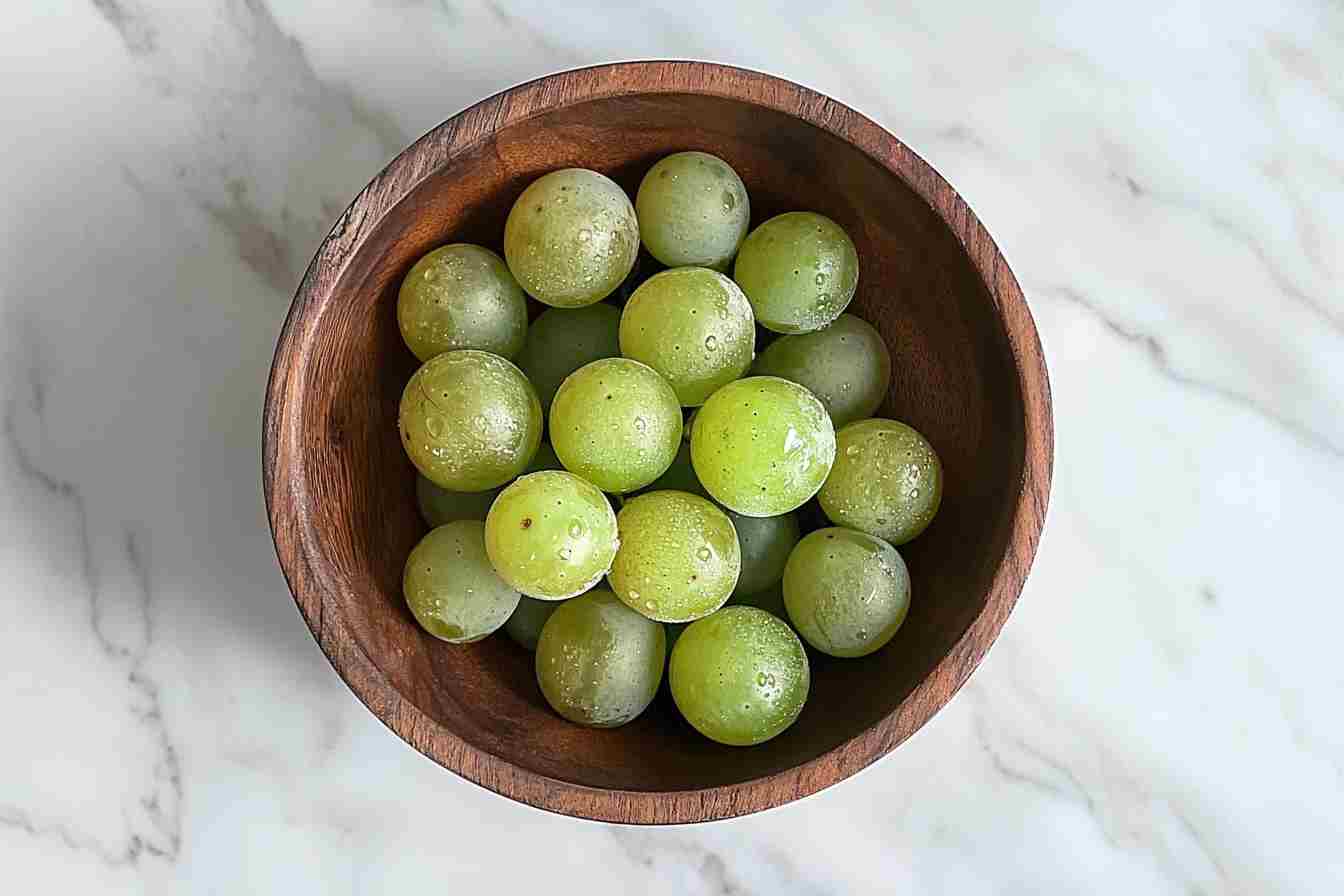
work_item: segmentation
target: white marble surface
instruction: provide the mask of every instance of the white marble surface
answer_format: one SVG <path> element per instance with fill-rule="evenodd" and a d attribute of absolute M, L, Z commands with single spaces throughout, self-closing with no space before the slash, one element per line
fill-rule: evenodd
<path fill-rule="evenodd" d="M 1344 676 L 1340 664 L 1344 482 L 1344 8 L 1337 3 L 903 3 L 817 12 L 694 0 L 636 12 L 521 0 L 319 3 L 218 0 L 187 8 L 161 0 L 10 2 L 0 14 L 0 408 L 0 719 L 0 867 L 6 892 L 378 893 L 411 890 L 616 894 L 1063 893 L 1338 893 L 1344 885 Z M 380 726 L 333 674 L 296 614 L 274 560 L 259 491 L 259 413 L 267 365 L 294 283 L 335 213 L 401 145 L 477 98 L 541 73 L 605 59 L 691 56 L 759 67 L 808 84 L 860 108 L 915 147 L 960 189 L 997 237 L 1028 292 L 1053 373 L 1058 450 L 1051 515 L 1029 586 L 998 644 L 963 693 L 908 744 L 864 774 L 806 801 L 755 817 L 694 828 L 643 831 L 575 822 L 514 805 L 440 770 Z"/>

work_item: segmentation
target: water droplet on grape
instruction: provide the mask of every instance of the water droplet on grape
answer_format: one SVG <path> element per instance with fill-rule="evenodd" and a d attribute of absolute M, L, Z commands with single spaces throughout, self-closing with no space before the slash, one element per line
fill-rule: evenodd
<path fill-rule="evenodd" d="M 447 424 L 445 419 L 435 414 L 431 414 L 425 417 L 425 428 L 428 435 L 432 438 L 438 440 L 443 439 L 447 432 Z"/>
<path fill-rule="evenodd" d="M 432 267 L 430 267 L 425 269 L 422 276 L 424 281 L 431 282 L 437 277 L 437 271 Z"/>
<path fill-rule="evenodd" d="M 885 518 L 880 518 L 880 517 L 875 520 L 878 525 L 885 525 L 887 521 Z"/>
<path fill-rule="evenodd" d="M 646 609 L 651 611 L 655 609 L 657 605 L 652 601 L 646 601 L 644 605 Z"/>
<path fill-rule="evenodd" d="M 849 445 L 846 450 L 846 455 L 851 457 L 859 455 L 860 450 L 857 445 Z"/>
<path fill-rule="evenodd" d="M 910 499 L 915 499 L 919 498 L 920 494 L 919 489 L 912 489 L 909 494 Z"/>
<path fill-rule="evenodd" d="M 732 211 L 736 205 L 736 199 L 730 191 L 725 190 L 722 194 L 723 202 L 724 211 Z"/>
<path fill-rule="evenodd" d="M 591 239 L 592 233 L 588 228 L 579 229 L 578 236 L 579 241 L 583 242 L 587 242 Z"/>
<path fill-rule="evenodd" d="M 717 338 L 713 335 L 708 335 L 705 340 L 705 347 L 707 351 L 712 352 L 716 351 L 718 346 Z"/>
<path fill-rule="evenodd" d="M 767 683 L 767 677 L 764 672 L 760 672 L 757 676 L 757 682 L 759 686 L 765 686 Z"/>
<path fill-rule="evenodd" d="M 868 633 L 866 629 L 860 628 L 856 633 L 858 638 L 863 639 L 868 637 Z"/>
<path fill-rule="evenodd" d="M 644 417 L 636 417 L 634 420 L 634 426 L 637 431 L 642 433 L 646 431 L 648 425 Z"/>
<path fill-rule="evenodd" d="M 710 560 L 712 553 L 710 549 L 706 546 L 701 546 L 696 553 L 697 558 L 703 562 Z"/>
<path fill-rule="evenodd" d="M 823 272 L 818 272 L 815 277 L 815 282 L 817 286 L 821 286 L 824 284 L 826 277 Z"/>
<path fill-rule="evenodd" d="M 570 536 L 574 538 L 580 538 L 584 532 L 584 527 L 581 521 L 577 520 L 572 521 L 568 530 Z"/>

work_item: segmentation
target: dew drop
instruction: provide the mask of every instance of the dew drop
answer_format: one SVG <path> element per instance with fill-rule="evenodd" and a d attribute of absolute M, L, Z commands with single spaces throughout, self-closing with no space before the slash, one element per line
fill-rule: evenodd
<path fill-rule="evenodd" d="M 424 281 L 431 282 L 437 278 L 437 272 L 432 266 L 425 269 L 422 276 Z"/>
<path fill-rule="evenodd" d="M 574 538 L 581 538 L 584 532 L 584 525 L 577 519 L 572 521 L 568 529 L 569 535 Z"/>
<path fill-rule="evenodd" d="M 846 450 L 846 455 L 851 457 L 856 456 L 860 453 L 860 448 L 856 445 L 850 445 Z"/>
<path fill-rule="evenodd" d="M 860 628 L 856 633 L 858 638 L 863 639 L 868 637 L 868 633 L 866 629 Z"/>
<path fill-rule="evenodd" d="M 822 286 L 825 282 L 826 277 L 824 273 L 818 272 L 815 277 L 815 282 L 817 286 Z"/>
<path fill-rule="evenodd" d="M 651 611 L 655 609 L 657 605 L 652 601 L 646 601 L 644 605 L 646 609 Z"/>
<path fill-rule="evenodd" d="M 760 672 L 757 676 L 757 682 L 759 686 L 765 686 L 767 683 L 767 677 L 764 672 Z"/>
<path fill-rule="evenodd" d="M 444 418 L 430 413 L 425 419 L 425 427 L 426 431 L 430 437 L 436 440 L 440 440 L 444 438 L 447 432 L 447 424 Z"/>
<path fill-rule="evenodd" d="M 880 518 L 880 517 L 875 520 L 878 525 L 885 525 L 887 521 L 885 518 Z"/>
<path fill-rule="evenodd" d="M 910 491 L 909 496 L 912 499 L 916 499 L 920 497 L 920 492 L 918 489 L 914 489 Z"/>
<path fill-rule="evenodd" d="M 583 242 L 587 242 L 591 239 L 592 233 L 588 228 L 579 229 L 578 236 L 579 241 Z"/>
<path fill-rule="evenodd" d="M 647 430 L 647 423 L 644 417 L 636 417 L 633 423 L 634 427 L 637 431 L 642 433 Z"/>
<path fill-rule="evenodd" d="M 703 562 L 710 560 L 712 553 L 707 546 L 701 546 L 696 553 L 697 558 Z"/>
<path fill-rule="evenodd" d="M 724 211 L 732 211 L 737 204 L 736 199 L 730 191 L 725 190 L 722 194 Z"/>
<path fill-rule="evenodd" d="M 718 344 L 717 338 L 713 335 L 708 335 L 705 340 L 705 349 L 710 352 L 713 352 L 717 350 Z"/>

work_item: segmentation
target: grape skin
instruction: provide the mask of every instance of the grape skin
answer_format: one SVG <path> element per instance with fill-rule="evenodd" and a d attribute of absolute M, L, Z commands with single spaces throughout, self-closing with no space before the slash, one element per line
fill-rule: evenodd
<path fill-rule="evenodd" d="M 870 534 L 897 546 L 908 542 L 923 532 L 933 520 L 941 503 L 943 488 L 943 467 L 932 445 L 916 430 L 901 422 L 882 418 L 874 418 L 849 424 L 837 433 L 837 460 L 817 498 L 823 511 L 832 522 Z"/>
<path fill-rule="evenodd" d="M 891 380 L 891 355 L 881 335 L 868 323 L 850 314 L 843 314 L 829 326 L 811 333 L 783 336 L 774 341 L 760 354 L 752 368 L 753 374 L 777 376 L 800 384 L 812 391 L 827 409 L 837 430 L 851 422 L 872 416 L 885 397 Z"/>
<path fill-rule="evenodd" d="M 516 363 L 536 388 L 544 412 L 548 413 L 555 394 L 564 379 L 591 361 L 620 356 L 619 331 L 622 311 L 606 303 L 597 303 L 580 308 L 551 308 L 539 315 L 528 330 L 526 342 Z"/>
<path fill-rule="evenodd" d="M 641 182 L 635 204 L 642 241 L 653 257 L 668 267 L 700 266 L 724 271 L 747 233 L 750 219 L 750 204 L 745 186 L 735 171 L 724 160 L 707 153 L 688 150 L 665 157 L 651 167 Z"/>
<path fill-rule="evenodd" d="M 403 592 L 409 608 L 421 627 L 437 638 L 455 644 L 471 643 L 482 639 L 504 625 L 519 603 L 519 593 L 500 578 L 489 563 L 484 546 L 484 524 L 478 521 L 461 520 L 431 530 L 410 552 L 403 572 Z"/>
<path fill-rule="evenodd" d="M 663 674 L 666 640 L 663 626 L 630 610 L 609 590 L 597 589 L 558 606 L 543 626 L 537 644 L 535 660 L 536 679 L 546 700 L 562 717 L 584 726 L 608 728 L 624 725 L 642 713 L 656 695 Z"/>
<path fill-rule="evenodd" d="M 813 496 L 823 483 L 835 459 L 835 434 L 825 407 L 804 387 L 776 377 L 750 377 L 732 382 L 718 390 L 697 413 L 691 439 L 692 464 L 700 481 L 715 501 L 745 516 L 776 516 L 794 510 Z"/>
<path fill-rule="evenodd" d="M 810 672 L 806 654 L 796 634 L 786 623 L 766 611 L 750 606 L 728 606 L 686 627 L 672 651 L 668 672 L 672 695 L 680 712 L 694 728 L 714 741 L 733 746 L 748 746 L 765 742 L 790 727 L 802 711 L 810 685 Z"/>
<path fill-rule="evenodd" d="M 669 381 L 683 406 L 699 406 L 719 387 L 744 375 L 754 358 L 755 327 L 751 305 L 736 284 L 724 275 L 707 268 L 685 267 L 657 273 L 635 290 L 622 315 L 619 334 L 621 353 L 648 365 Z"/>
<path fill-rule="evenodd" d="M 405 343 L 422 363 L 443 352 L 462 349 L 478 349 L 512 359 L 522 348 L 527 331 L 526 297 L 499 255 L 483 247 L 461 243 L 435 249 L 414 264 L 400 286 L 397 307 L 398 324 Z"/>
<path fill-rule="evenodd" d="M 580 594 L 592 587 L 610 568 L 618 546 L 616 516 L 604 494 L 596 486 L 568 472 L 556 470 L 527 474 L 505 488 L 491 506 L 485 525 L 485 543 L 490 562 L 503 579 L 525 595 L 543 600 L 562 600 Z"/>
<path fill-rule="evenodd" d="M 800 635 L 817 650 L 836 657 L 857 657 L 871 654 L 891 640 L 907 616 L 911 598 L 911 583 L 906 566 L 896 549 L 883 540 L 861 532 L 838 527 L 816 530 L 801 540 L 789 558 L 783 581 L 783 596 L 790 620 Z"/>
<path fill-rule="evenodd" d="M 519 369 L 506 359 L 486 352 L 463 350 L 441 354 L 426 362 L 414 373 L 404 389 L 399 408 L 399 427 L 405 452 L 419 471 L 440 488 L 463 492 L 482 491 L 502 485 L 524 470 L 537 452 L 542 430 L 541 408 L 535 392 Z"/>
<path fill-rule="evenodd" d="M 616 290 L 634 266 L 639 247 L 639 232 L 634 207 L 618 184 L 596 171 L 574 168 L 547 173 L 529 185 L 512 207 L 505 225 L 504 246 L 508 267 L 523 289 L 543 303 L 557 307 L 580 307 L 598 302 Z"/>
<path fill-rule="evenodd" d="M 769 219 L 749 234 L 739 250 L 732 275 L 752 304 L 757 320 L 767 329 L 786 334 L 810 332 L 827 326 L 845 310 L 855 293 L 859 275 L 857 253 L 853 243 L 843 229 L 829 218 L 813 212 L 789 212 Z"/>

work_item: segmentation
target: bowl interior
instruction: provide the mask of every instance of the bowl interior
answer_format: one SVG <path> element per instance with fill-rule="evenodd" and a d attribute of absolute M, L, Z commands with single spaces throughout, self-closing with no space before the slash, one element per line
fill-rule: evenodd
<path fill-rule="evenodd" d="M 423 178 L 356 249 L 307 337 L 305 387 L 326 397 L 302 403 L 297 423 L 309 448 L 300 461 L 324 538 L 313 547 L 331 568 L 327 585 L 354 640 L 392 686 L 427 717 L 465 742 L 522 770 L 584 787 L 641 791 L 683 791 L 744 782 L 797 766 L 842 744 L 897 710 L 982 610 L 1007 545 L 1024 467 L 1024 415 L 1018 375 L 995 304 L 954 234 L 909 186 L 861 150 L 802 120 L 736 100 L 695 94 L 637 94 L 594 100 L 534 115 L 475 142 Z M 727 159 L 748 184 L 754 225 L 784 210 L 822 211 L 845 227 L 858 247 L 862 274 L 851 310 L 877 327 L 893 353 L 895 375 L 880 414 L 907 421 L 929 437 L 945 464 L 946 490 L 941 512 L 925 535 L 901 549 L 913 576 L 913 606 L 908 620 L 890 645 L 867 659 L 836 660 L 811 652 L 813 691 L 799 722 L 775 740 L 751 749 L 732 749 L 706 741 L 681 720 L 665 691 L 639 720 L 617 730 L 589 730 L 565 722 L 547 708 L 533 680 L 532 656 L 501 635 L 468 647 L 441 644 L 419 630 L 400 597 L 403 559 L 425 529 L 415 510 L 412 468 L 398 443 L 397 401 L 415 362 L 400 340 L 394 312 L 398 283 L 419 255 L 447 241 L 469 241 L 500 249 L 503 225 L 513 200 L 532 179 L 556 167 L 583 166 L 606 172 L 633 194 L 644 171 L 663 154 L 685 149 L 702 149 Z"/>

